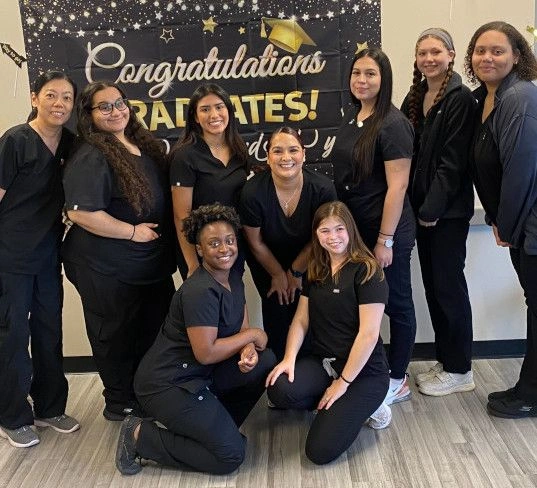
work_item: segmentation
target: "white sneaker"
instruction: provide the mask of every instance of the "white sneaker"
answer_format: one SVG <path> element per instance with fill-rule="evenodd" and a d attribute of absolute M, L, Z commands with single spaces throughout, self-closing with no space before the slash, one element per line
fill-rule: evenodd
<path fill-rule="evenodd" d="M 408 375 L 405 375 L 405 377 L 400 384 L 399 384 L 394 388 L 389 388 L 386 396 L 384 402 L 387 405 L 391 405 L 402 401 L 409 400 L 411 396 L 411 392 L 408 383 Z"/>
<path fill-rule="evenodd" d="M 475 385 L 473 379 L 473 373 L 471 370 L 463 374 L 451 373 L 444 371 L 437 373 L 431 380 L 424 382 L 419 385 L 419 391 L 425 395 L 436 396 L 444 396 L 452 393 L 470 391 L 475 389 Z"/>
<path fill-rule="evenodd" d="M 418 386 L 422 383 L 429 381 L 434 378 L 435 375 L 443 371 L 443 364 L 439 362 L 438 362 L 426 372 L 418 374 L 415 378 L 415 382 Z"/>
<path fill-rule="evenodd" d="M 391 408 L 383 402 L 379 407 L 370 417 L 367 422 L 368 426 L 373 429 L 377 430 L 387 428 L 390 424 L 392 419 L 392 415 Z"/>

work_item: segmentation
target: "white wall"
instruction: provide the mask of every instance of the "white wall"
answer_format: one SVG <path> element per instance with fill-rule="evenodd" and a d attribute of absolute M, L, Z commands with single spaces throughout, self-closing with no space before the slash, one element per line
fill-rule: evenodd
<path fill-rule="evenodd" d="M 382 43 L 391 60 L 394 73 L 394 104 L 400 104 L 411 83 L 414 47 L 417 35 L 428 27 L 439 26 L 447 29 L 453 36 L 458 53 L 456 60 L 456 69 L 462 73 L 461 66 L 469 39 L 478 26 L 488 21 L 501 19 L 510 22 L 522 32 L 535 22 L 535 0 L 513 0 L 507 8 L 505 0 L 382 0 Z M 509 260 L 507 251 L 496 246 L 489 228 L 484 226 L 473 226 L 470 231 L 468 246 L 467 275 L 474 317 L 474 340 L 520 339 L 525 337 L 525 314 L 522 294 Z M 29 88 L 26 64 L 20 70 L 7 56 L 0 54 L 0 84 L 2 96 L 2 109 L 0 113 L 0 134 L 12 126 L 25 120 L 30 109 Z M 64 351 L 67 356 L 83 356 L 91 354 L 84 328 L 79 298 L 71 284 L 66 281 L 66 289 L 64 313 Z M 1 0 L 0 5 L 0 42 L 9 43 L 19 53 L 25 53 L 19 10 L 17 0 Z M 413 286 L 418 324 L 417 342 L 432 342 L 433 335 L 426 307 L 416 253 L 413 257 Z M 259 324 L 261 320 L 259 301 L 248 273 L 246 280 L 247 294 L 252 324 Z M 385 323 L 382 337 L 390 339 Z M 533 43 L 532 37 L 526 33 L 528 40 Z"/>

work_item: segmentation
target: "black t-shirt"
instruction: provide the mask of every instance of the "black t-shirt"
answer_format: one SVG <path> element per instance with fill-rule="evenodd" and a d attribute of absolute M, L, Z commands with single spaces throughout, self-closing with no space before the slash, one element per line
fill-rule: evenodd
<path fill-rule="evenodd" d="M 75 136 L 64 127 L 56 155 L 52 154 L 37 132 L 28 124 L 22 124 L 14 127 L 5 132 L 0 139 L 0 188 L 7 190 L 0 204 L 0 268 L 6 272 L 29 274 L 37 273 L 43 264 L 53 259 L 58 250 L 63 230 L 61 215 L 64 199 L 61 176 L 63 160 L 67 158 Z"/>
<path fill-rule="evenodd" d="M 169 190 L 165 175 L 150 157 L 144 154 L 140 157 L 132 156 L 139 172 L 143 172 L 148 182 L 153 198 L 151 206 L 143 215 L 139 216 L 123 195 L 116 180 L 114 172 L 101 152 L 96 148 L 88 144 L 83 144 L 68 163 L 65 170 L 64 183 L 67 210 L 97 211 L 102 210 L 117 219 L 135 225 L 145 222 L 158 224 L 162 234 L 157 240 L 146 242 L 136 242 L 124 239 L 102 237 L 87 231 L 75 224 L 68 232 L 63 247 L 64 260 L 87 265 L 99 273 L 116 276 L 123 282 L 133 284 L 143 284 L 157 282 L 172 274 L 175 268 L 170 225 L 171 220 Z"/>
<path fill-rule="evenodd" d="M 239 274 L 232 269 L 229 276 L 230 291 L 217 282 L 201 265 L 182 285 L 176 292 L 172 300 L 169 312 L 153 345 L 142 359 L 135 378 L 135 390 L 138 395 L 148 395 L 160 392 L 174 386 L 180 386 L 194 393 L 211 384 L 211 374 L 215 365 L 202 365 L 196 360 L 188 337 L 187 328 L 198 326 L 218 327 L 217 338 L 223 338 L 231 336 L 239 332 L 243 324 L 245 300 L 244 286 Z"/>
<path fill-rule="evenodd" d="M 303 296 L 308 297 L 309 329 L 311 336 L 312 354 L 322 357 L 337 358 L 333 365 L 334 369 L 340 374 L 346 363 L 360 327 L 358 305 L 377 303 L 386 304 L 388 299 L 388 285 L 385 279 L 381 280 L 377 274 L 361 285 L 367 270 L 363 263 L 352 263 L 348 262 L 340 271 L 337 283 L 331 277 L 322 283 L 306 281 L 302 292 Z M 387 374 L 388 368 L 385 354 L 380 336 L 370 357 L 364 366 L 359 375 Z"/>
<path fill-rule="evenodd" d="M 332 160 L 334 171 L 334 177 L 337 193 L 340 200 L 347 204 L 359 226 L 365 223 L 380 222 L 382 215 L 387 186 L 384 162 L 404 158 L 412 159 L 414 139 L 412 126 L 406 117 L 392 105 L 383 122 L 376 142 L 372 172 L 368 178 L 358 184 L 353 182 L 353 152 L 354 146 L 364 127 L 371 123 L 370 117 L 363 121 L 363 127 L 357 127 L 356 118 L 359 108 L 353 105 L 349 108 L 338 131 L 332 154 Z"/>
<path fill-rule="evenodd" d="M 315 211 L 324 203 L 336 200 L 335 188 L 329 179 L 304 167 L 303 172 L 303 185 L 300 197 L 295 211 L 289 218 L 285 215 L 279 203 L 272 177 L 271 172 L 267 170 L 257 174 L 246 183 L 241 194 L 240 214 L 242 224 L 251 227 L 260 228 L 263 241 L 284 269 L 288 269 L 296 257 L 311 239 L 311 227 Z"/>
<path fill-rule="evenodd" d="M 193 188 L 192 210 L 202 205 L 212 204 L 216 202 L 237 208 L 240 192 L 246 181 L 249 170 L 246 164 L 234 154 L 225 166 L 219 159 L 213 156 L 207 143 L 199 136 L 193 145 L 185 146 L 175 153 L 170 166 L 170 183 L 172 187 L 179 186 Z"/>

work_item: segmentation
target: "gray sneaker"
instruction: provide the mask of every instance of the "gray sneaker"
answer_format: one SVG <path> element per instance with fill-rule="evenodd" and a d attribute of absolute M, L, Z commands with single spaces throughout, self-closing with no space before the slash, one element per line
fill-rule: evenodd
<path fill-rule="evenodd" d="M 75 431 L 79 429 L 80 425 L 77 420 L 67 415 L 63 414 L 58 416 L 49 418 L 34 418 L 34 424 L 39 427 L 50 427 L 56 431 L 62 433 L 70 433 Z"/>
<path fill-rule="evenodd" d="M 25 425 L 16 429 L 9 429 L 0 426 L 0 436 L 6 438 L 12 446 L 20 448 L 25 448 L 30 447 L 39 443 L 40 441 L 38 435 L 33 431 L 29 425 Z"/>

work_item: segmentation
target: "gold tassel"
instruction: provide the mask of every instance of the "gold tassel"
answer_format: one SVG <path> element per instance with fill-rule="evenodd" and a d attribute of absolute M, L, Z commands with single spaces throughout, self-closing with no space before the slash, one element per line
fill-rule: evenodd
<path fill-rule="evenodd" d="M 266 29 L 264 21 L 264 18 L 262 18 L 261 21 L 261 32 L 260 34 L 261 38 L 266 38 L 267 36 Z"/>

